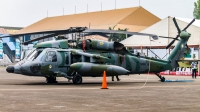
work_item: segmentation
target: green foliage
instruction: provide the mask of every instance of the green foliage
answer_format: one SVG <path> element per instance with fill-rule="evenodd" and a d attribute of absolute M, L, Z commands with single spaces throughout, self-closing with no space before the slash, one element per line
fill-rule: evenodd
<path fill-rule="evenodd" d="M 194 6 L 196 6 L 194 8 L 193 15 L 195 19 L 200 19 L 200 0 L 197 0 L 197 2 L 194 2 Z"/>
<path fill-rule="evenodd" d="M 119 42 L 125 39 L 126 39 L 126 34 L 111 34 L 109 38 L 108 37 L 108 41 L 112 41 Z M 125 28 L 125 29 L 118 28 L 119 31 L 126 31 L 129 29 Z M 117 25 L 116 25 L 112 27 L 113 28 L 109 27 L 109 30 L 114 30 Z"/>

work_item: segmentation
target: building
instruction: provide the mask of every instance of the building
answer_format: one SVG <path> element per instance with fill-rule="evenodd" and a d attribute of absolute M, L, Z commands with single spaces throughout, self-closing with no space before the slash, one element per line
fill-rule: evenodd
<path fill-rule="evenodd" d="M 22 29 L 24 28 L 22 27 L 12 27 L 4 26 L 0 26 L 0 34 L 13 34 Z"/>
<path fill-rule="evenodd" d="M 41 20 L 28 26 L 16 33 L 16 34 L 20 34 L 34 32 L 39 32 L 53 30 L 58 30 L 67 29 L 71 27 L 87 27 L 91 29 L 109 29 L 109 27 L 113 28 L 115 26 L 116 31 L 119 28 L 123 29 L 128 28 L 128 31 L 132 31 L 137 32 L 141 31 L 145 29 L 159 21 L 160 21 L 160 19 L 142 7 L 133 7 L 131 8 L 120 9 L 110 10 L 104 11 L 92 12 L 77 14 L 68 15 L 52 17 L 48 17 Z M 36 39 L 39 36 L 35 36 Z"/>
<path fill-rule="evenodd" d="M 16 42 L 15 39 L 8 37 L 7 38 L 3 38 L 1 39 L 3 42 L 3 53 L 5 54 L 4 56 L 4 60 L 2 61 L 7 62 L 15 62 L 15 49 L 16 51 L 15 46 Z M 22 29 L 22 27 L 12 27 L 4 26 L 0 26 L 0 36 L 4 36 L 3 35 L 5 36 L 11 34 L 13 34 Z"/>

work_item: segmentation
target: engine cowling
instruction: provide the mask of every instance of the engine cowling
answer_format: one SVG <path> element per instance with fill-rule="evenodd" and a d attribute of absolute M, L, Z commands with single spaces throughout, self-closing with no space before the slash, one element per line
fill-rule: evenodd
<path fill-rule="evenodd" d="M 124 46 L 124 45 L 118 42 L 110 42 L 99 40 L 94 40 L 86 39 L 88 40 L 83 40 L 79 41 L 78 45 L 79 47 L 84 49 L 87 50 L 92 49 L 99 50 L 114 51 L 121 50 Z"/>

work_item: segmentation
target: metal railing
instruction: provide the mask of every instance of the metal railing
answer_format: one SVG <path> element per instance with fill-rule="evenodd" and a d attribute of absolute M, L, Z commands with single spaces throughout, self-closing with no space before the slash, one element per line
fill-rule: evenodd
<path fill-rule="evenodd" d="M 4 45 L 3 50 L 4 54 L 6 54 L 12 63 L 15 63 L 15 51 L 12 51 L 7 44 L 8 43 L 3 43 L 3 47 Z"/>

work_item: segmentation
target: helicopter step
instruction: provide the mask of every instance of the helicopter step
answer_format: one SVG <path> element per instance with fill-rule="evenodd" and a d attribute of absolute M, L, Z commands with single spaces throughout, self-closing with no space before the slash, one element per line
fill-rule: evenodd
<path fill-rule="evenodd" d="M 70 76 L 67 74 L 63 72 L 55 72 L 59 75 L 61 75 L 68 79 L 68 81 L 69 83 L 71 79 L 73 82 L 73 84 L 81 84 L 82 82 L 82 76 L 76 73 L 77 72 L 72 72 Z M 74 77 L 71 77 L 72 76 Z"/>
<path fill-rule="evenodd" d="M 165 82 L 165 77 L 164 77 L 157 73 L 155 73 L 160 79 L 161 82 Z"/>
<path fill-rule="evenodd" d="M 69 80 L 74 79 L 72 78 L 67 74 L 63 72 L 54 72 L 58 75 L 59 75 L 63 76 Z"/>

